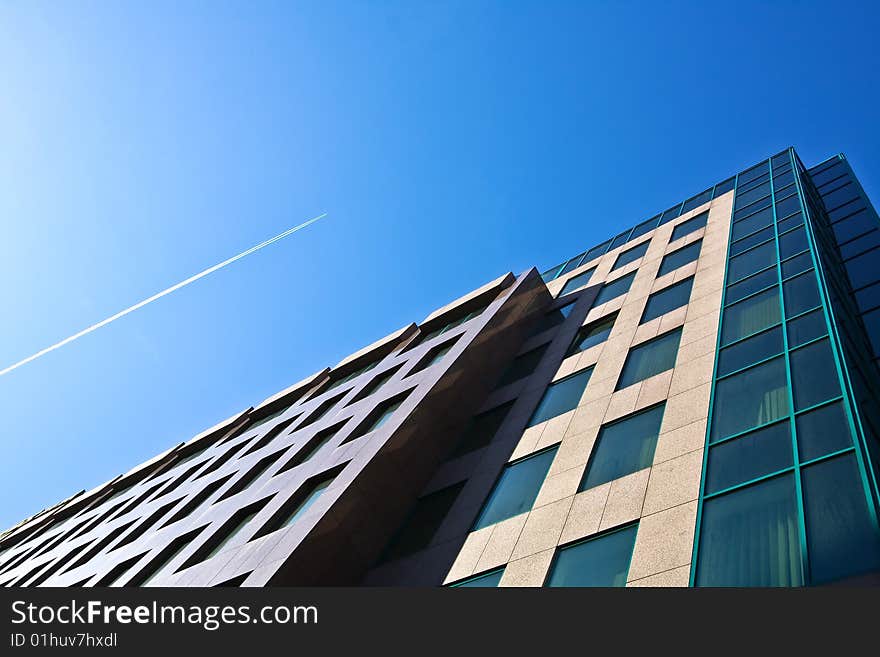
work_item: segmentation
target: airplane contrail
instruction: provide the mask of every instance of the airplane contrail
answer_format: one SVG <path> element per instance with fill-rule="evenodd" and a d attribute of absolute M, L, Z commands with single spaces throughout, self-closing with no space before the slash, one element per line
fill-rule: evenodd
<path fill-rule="evenodd" d="M 311 219 L 261 243 L 220 263 L 206 269 L 101 321 L 42 350 L 0 371 L 0 377 L 36 359 L 61 347 L 108 324 L 171 293 L 212 273 L 285 237 L 306 227 L 326 216 L 326 212 Z"/>

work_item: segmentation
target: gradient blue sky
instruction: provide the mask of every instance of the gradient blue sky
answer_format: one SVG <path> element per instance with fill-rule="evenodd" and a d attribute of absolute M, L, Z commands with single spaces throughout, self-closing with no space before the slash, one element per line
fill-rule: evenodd
<path fill-rule="evenodd" d="M 528 2 L 341 3 L 23 2 L 0 3 L 0 218 L 4 246 L 0 266 L 0 369 L 160 290 L 325 210 L 328 219 L 0 379 L 0 528 L 82 489 L 91 488 L 505 272 L 547 267 L 792 143 L 808 165 L 840 151 L 847 153 L 870 195 L 880 195 L 880 146 L 876 124 L 880 70 L 877 3 L 764 3 Z"/>

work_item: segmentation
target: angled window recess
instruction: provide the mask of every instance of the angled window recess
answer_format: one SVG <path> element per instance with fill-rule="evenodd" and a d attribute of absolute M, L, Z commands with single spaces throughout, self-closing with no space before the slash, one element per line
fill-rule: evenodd
<path fill-rule="evenodd" d="M 338 466 L 329 471 L 314 476 L 304 482 L 300 487 L 273 515 L 270 519 L 256 534 L 252 540 L 266 535 L 283 528 L 290 527 L 309 510 L 332 484 L 338 475 L 344 468 L 347 463 Z"/>
<path fill-rule="evenodd" d="M 395 560 L 414 553 L 428 547 L 436 533 L 447 516 L 459 494 L 466 482 L 464 481 L 421 497 L 417 500 L 414 508 L 386 549 L 382 557 L 381 561 L 385 562 Z"/>
<path fill-rule="evenodd" d="M 218 502 L 226 499 L 236 494 L 249 487 L 253 483 L 273 465 L 289 449 L 285 447 L 270 454 L 264 457 L 258 461 L 219 498 Z"/>
<path fill-rule="evenodd" d="M 377 391 L 392 379 L 402 366 L 401 364 L 377 375 L 358 392 L 348 405 L 358 402 L 368 397 Z"/>
<path fill-rule="evenodd" d="M 577 407 L 592 373 L 592 368 L 587 368 L 549 385 L 532 416 L 528 426 L 533 426 L 574 409 Z"/>
<path fill-rule="evenodd" d="M 376 430 L 383 426 L 393 415 L 406 399 L 410 391 L 410 390 L 387 400 L 378 405 L 356 429 L 340 444 L 345 444 Z"/>
<path fill-rule="evenodd" d="M 312 411 L 298 427 L 297 431 L 320 420 L 329 414 L 329 413 L 341 400 L 347 393 L 342 393 L 340 394 L 325 400 Z"/>
<path fill-rule="evenodd" d="M 427 331 L 419 326 L 419 334 L 407 344 L 403 351 L 408 351 L 425 342 L 449 331 L 482 314 L 491 302 L 487 302 L 470 311 L 461 309 L 449 314 L 449 319 L 436 325 L 436 327 Z"/>
<path fill-rule="evenodd" d="M 615 390 L 619 390 L 673 368 L 676 360 L 681 333 L 681 329 L 677 329 L 632 348 L 627 356 L 623 369 Z"/>
<path fill-rule="evenodd" d="M 596 268 L 594 268 L 571 278 L 565 284 L 557 296 L 560 297 L 580 289 L 587 286 Z"/>
<path fill-rule="evenodd" d="M 244 537 L 252 521 L 271 499 L 271 496 L 239 509 L 208 539 L 193 554 L 182 566 L 181 570 L 211 558 L 222 551 L 237 539 Z M 244 543 L 248 540 L 241 540 L 240 543 Z"/>
<path fill-rule="evenodd" d="M 606 341 L 610 334 L 617 316 L 616 312 L 614 315 L 605 318 L 592 323 L 580 329 L 576 335 L 566 355 L 568 356 L 585 351 L 590 348 Z"/>
<path fill-rule="evenodd" d="M 458 582 L 447 585 L 451 588 L 474 587 L 497 587 L 505 570 L 504 567 L 474 576 Z"/>
<path fill-rule="evenodd" d="M 499 381 L 497 387 L 499 388 L 520 380 L 532 374 L 540 362 L 549 344 L 547 343 L 518 356 L 513 360 Z"/>
<path fill-rule="evenodd" d="M 165 567 L 187 548 L 198 535 L 208 526 L 204 525 L 175 539 L 164 549 L 142 570 L 133 578 L 127 584 L 131 586 L 147 586 L 154 581 L 159 574 L 163 571 Z"/>
<path fill-rule="evenodd" d="M 343 385 L 377 366 L 381 359 L 377 359 L 347 374 L 341 375 L 337 375 L 331 372 L 329 382 L 322 388 L 318 394 L 324 393 Z"/>
<path fill-rule="evenodd" d="M 561 548 L 557 552 L 551 568 L 547 586 L 552 587 L 622 587 L 626 585 L 627 576 L 639 525 L 635 524 Z"/>
<path fill-rule="evenodd" d="M 563 323 L 570 315 L 574 307 L 574 300 L 562 306 L 549 311 L 540 318 L 536 323 L 531 335 L 537 335 L 552 328 L 556 327 Z"/>
<path fill-rule="evenodd" d="M 431 348 L 405 376 L 409 376 L 424 370 L 432 366 L 442 360 L 456 344 L 456 340 L 453 339 Z"/>
<path fill-rule="evenodd" d="M 339 433 L 342 428 L 347 424 L 348 420 L 335 424 L 317 433 L 303 445 L 297 451 L 275 474 L 278 475 L 302 464 L 308 461 L 312 458 Z"/>
<path fill-rule="evenodd" d="M 672 242 L 686 235 L 696 231 L 706 226 L 708 220 L 709 212 L 705 211 L 678 225 L 674 228 L 669 242 Z"/>
<path fill-rule="evenodd" d="M 614 271 L 631 263 L 640 260 L 645 254 L 650 243 L 650 239 L 630 249 L 619 254 L 611 271 Z"/>
<path fill-rule="evenodd" d="M 465 431 L 458 445 L 450 458 L 454 458 L 486 446 L 491 442 L 507 416 L 514 403 L 512 401 L 475 416 Z"/>

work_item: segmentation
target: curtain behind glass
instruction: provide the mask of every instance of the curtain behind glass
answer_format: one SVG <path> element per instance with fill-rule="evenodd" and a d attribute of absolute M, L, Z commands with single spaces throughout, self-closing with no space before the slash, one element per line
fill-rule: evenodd
<path fill-rule="evenodd" d="M 617 387 L 619 389 L 650 377 L 672 368 L 674 366 L 681 334 L 679 329 L 632 351 L 626 363 L 619 383 Z"/>

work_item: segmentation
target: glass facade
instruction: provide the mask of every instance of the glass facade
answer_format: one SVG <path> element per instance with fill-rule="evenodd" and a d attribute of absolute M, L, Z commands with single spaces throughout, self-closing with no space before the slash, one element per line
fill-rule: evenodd
<path fill-rule="evenodd" d="M 557 551 L 547 584 L 551 587 L 620 587 L 625 586 L 638 526 L 633 525 L 562 548 Z"/>
<path fill-rule="evenodd" d="M 696 586 L 796 586 L 820 584 L 852 577 L 880 568 L 880 539 L 867 454 L 859 448 L 862 438 L 836 329 L 834 304 L 828 304 L 828 268 L 838 268 L 834 254 L 823 254 L 821 208 L 804 206 L 806 177 L 795 175 L 799 166 L 792 151 L 786 151 L 737 176 L 724 297 L 701 490 L 692 579 Z"/>
<path fill-rule="evenodd" d="M 556 447 L 552 447 L 507 465 L 498 479 L 477 520 L 474 529 L 479 529 L 504 520 L 529 510 L 533 504 L 556 452 Z"/>

